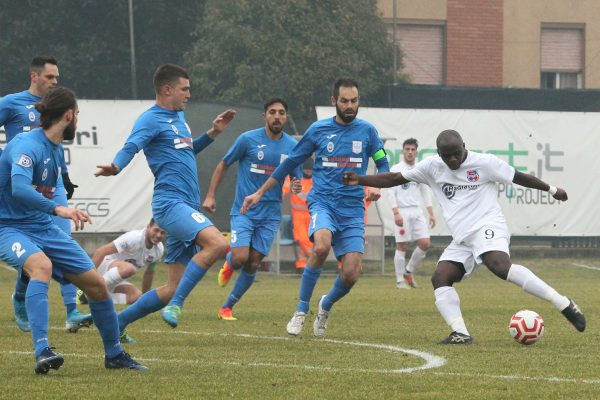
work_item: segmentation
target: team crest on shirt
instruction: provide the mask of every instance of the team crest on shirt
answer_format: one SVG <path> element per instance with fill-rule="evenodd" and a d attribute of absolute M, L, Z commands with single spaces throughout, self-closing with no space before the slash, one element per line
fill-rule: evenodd
<path fill-rule="evenodd" d="M 35 113 L 31 112 L 29 112 L 28 116 L 30 121 L 35 121 L 36 117 Z"/>
<path fill-rule="evenodd" d="M 258 161 L 259 160 L 263 160 L 264 156 L 264 153 L 261 149 L 257 154 Z"/>
<path fill-rule="evenodd" d="M 175 134 L 179 134 L 179 132 L 176 126 L 172 124 L 171 123 L 171 128 Z"/>
<path fill-rule="evenodd" d="M 352 141 L 352 152 L 356 154 L 358 154 L 362 153 L 362 141 Z"/>
<path fill-rule="evenodd" d="M 284 162 L 288 157 L 288 155 L 286 154 L 281 154 L 280 157 L 280 164 Z"/>
<path fill-rule="evenodd" d="M 334 143 L 332 142 L 328 142 L 327 145 L 327 151 L 331 153 L 332 151 L 333 153 L 334 147 Z"/>
<path fill-rule="evenodd" d="M 468 182 L 477 182 L 479 179 L 479 175 L 477 170 L 473 169 L 474 170 L 468 170 L 466 171 L 466 175 Z"/>
<path fill-rule="evenodd" d="M 42 174 L 42 181 L 45 181 L 47 178 L 48 173 L 48 169 L 46 168 L 44 168 L 44 170 Z"/>
<path fill-rule="evenodd" d="M 23 167 L 27 168 L 31 168 L 33 163 L 31 158 L 27 155 L 25 154 L 21 154 L 17 162 L 17 164 Z"/>

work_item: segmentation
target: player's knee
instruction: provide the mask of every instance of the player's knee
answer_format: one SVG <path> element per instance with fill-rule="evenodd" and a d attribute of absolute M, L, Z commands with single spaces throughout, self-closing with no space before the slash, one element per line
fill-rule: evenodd
<path fill-rule="evenodd" d="M 428 251 L 431 245 L 431 244 L 430 240 L 423 240 L 418 242 L 418 247 L 423 251 Z"/>
<path fill-rule="evenodd" d="M 431 282 L 434 289 L 436 289 L 440 287 L 448 286 L 452 286 L 454 282 L 451 278 L 447 276 L 448 275 L 438 269 L 435 270 L 431 278 Z"/>
<path fill-rule="evenodd" d="M 331 246 L 327 244 L 321 243 L 315 243 L 313 250 L 316 257 L 323 260 L 328 256 L 330 249 Z"/>
<path fill-rule="evenodd" d="M 225 258 L 227 251 L 228 245 L 226 240 L 223 236 L 219 234 L 220 235 L 214 235 L 210 240 L 206 248 L 210 248 L 217 258 Z"/>
<path fill-rule="evenodd" d="M 248 256 L 246 252 L 246 254 L 234 252 L 232 252 L 231 259 L 232 259 L 232 263 L 236 266 L 242 266 L 246 265 L 248 261 Z"/>
<path fill-rule="evenodd" d="M 121 277 L 125 279 L 130 277 L 136 274 L 137 270 L 137 269 L 133 264 L 129 263 L 124 263 L 119 270 L 119 275 L 120 273 Z"/>
<path fill-rule="evenodd" d="M 341 275 L 341 279 L 344 284 L 349 287 L 352 287 L 358 280 L 361 274 L 361 270 L 360 268 L 357 268 L 353 269 L 348 269 L 343 271 Z"/>

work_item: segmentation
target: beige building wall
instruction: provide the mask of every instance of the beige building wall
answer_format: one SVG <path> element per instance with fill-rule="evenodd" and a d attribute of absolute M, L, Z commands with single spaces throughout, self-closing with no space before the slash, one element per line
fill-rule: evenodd
<path fill-rule="evenodd" d="M 396 0 L 396 16 L 398 20 L 446 21 L 447 0 Z M 393 18 L 393 8 L 394 0 L 378 0 L 378 9 L 381 11 L 386 22 L 390 22 Z"/>
<path fill-rule="evenodd" d="M 584 28 L 584 38 L 585 44 L 583 80 L 584 88 L 600 88 L 600 0 L 504 0 L 504 86 L 510 87 L 533 88 L 540 88 L 540 65 L 541 61 L 540 40 L 541 28 L 543 24 L 552 26 L 556 24 Z"/>
<path fill-rule="evenodd" d="M 540 88 L 541 47 L 540 38 L 542 25 L 562 25 L 583 28 L 585 45 L 584 59 L 583 88 L 600 88 L 600 0 L 504 0 L 503 27 L 503 87 Z M 397 9 L 396 17 L 399 23 L 413 23 L 438 21 L 445 24 L 447 17 L 447 0 L 396 0 Z M 378 6 L 386 22 L 391 23 L 393 16 L 393 8 L 394 0 L 378 0 Z"/>

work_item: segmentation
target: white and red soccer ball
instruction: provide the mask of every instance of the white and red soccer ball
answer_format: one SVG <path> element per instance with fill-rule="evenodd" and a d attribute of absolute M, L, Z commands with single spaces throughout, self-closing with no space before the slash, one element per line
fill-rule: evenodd
<path fill-rule="evenodd" d="M 540 339 L 544 332 L 544 322 L 541 316 L 535 312 L 530 310 L 521 310 L 511 317 L 509 325 L 509 331 L 512 337 L 518 342 L 524 345 L 530 345 L 535 343 Z"/>

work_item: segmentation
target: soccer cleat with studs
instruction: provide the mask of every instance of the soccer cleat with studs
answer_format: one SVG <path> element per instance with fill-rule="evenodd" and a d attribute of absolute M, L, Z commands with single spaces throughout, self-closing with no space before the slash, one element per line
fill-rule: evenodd
<path fill-rule="evenodd" d="M 182 311 L 181 307 L 176 305 L 167 305 L 161 313 L 161 315 L 164 321 L 173 328 L 177 327 L 180 316 L 181 318 Z"/>
<path fill-rule="evenodd" d="M 322 304 L 326 295 L 323 295 L 320 300 L 318 306 L 318 311 L 317 315 L 313 324 L 313 335 L 316 337 L 320 337 L 324 336 L 326 328 L 327 328 L 328 320 L 330 312 L 323 309 Z"/>
<path fill-rule="evenodd" d="M 406 282 L 413 288 L 417 288 L 418 286 L 416 282 L 412 273 L 406 272 L 408 273 L 403 274 L 403 276 Z"/>
<path fill-rule="evenodd" d="M 219 271 L 218 276 L 218 285 L 222 287 L 225 287 L 231 279 L 234 270 L 231 268 L 227 261 L 226 260 L 222 267 Z"/>
<path fill-rule="evenodd" d="M 65 326 L 68 332 L 72 333 L 76 333 L 82 327 L 90 327 L 93 323 L 93 318 L 91 314 L 81 314 L 76 308 L 68 313 L 66 319 Z"/>
<path fill-rule="evenodd" d="M 149 370 L 148 368 L 134 360 L 129 354 L 123 351 L 116 356 L 111 358 L 105 357 L 105 369 L 127 369 L 141 371 L 145 371 Z"/>
<path fill-rule="evenodd" d="M 448 345 L 448 344 L 453 345 L 468 345 L 474 343 L 474 339 L 471 336 L 457 332 L 452 332 L 448 337 L 443 340 L 439 342 L 439 344 Z"/>
<path fill-rule="evenodd" d="M 55 347 L 46 347 L 40 354 L 36 359 L 36 364 L 34 370 L 36 374 L 47 374 L 50 369 L 58 370 L 63 364 L 64 360 L 63 356 L 54 352 Z"/>
<path fill-rule="evenodd" d="M 19 329 L 24 332 L 30 332 L 31 330 L 30 324 L 28 320 L 28 317 L 24 300 L 22 301 L 17 300 L 13 292 L 12 299 L 14 311 L 14 316 L 16 324 Z"/>
<path fill-rule="evenodd" d="M 238 319 L 232 315 L 232 309 L 227 307 L 223 307 L 219 309 L 218 314 L 218 315 L 221 320 L 230 321 L 235 321 Z"/>
<path fill-rule="evenodd" d="M 567 320 L 573 324 L 576 329 L 580 332 L 584 331 L 586 327 L 586 320 L 584 314 L 578 306 L 573 300 L 569 298 L 569 305 L 564 309 L 560 312 L 567 318 Z"/>
<path fill-rule="evenodd" d="M 306 316 L 306 313 L 296 311 L 288 323 L 286 327 L 288 334 L 295 336 L 299 335 L 302 331 Z"/>

